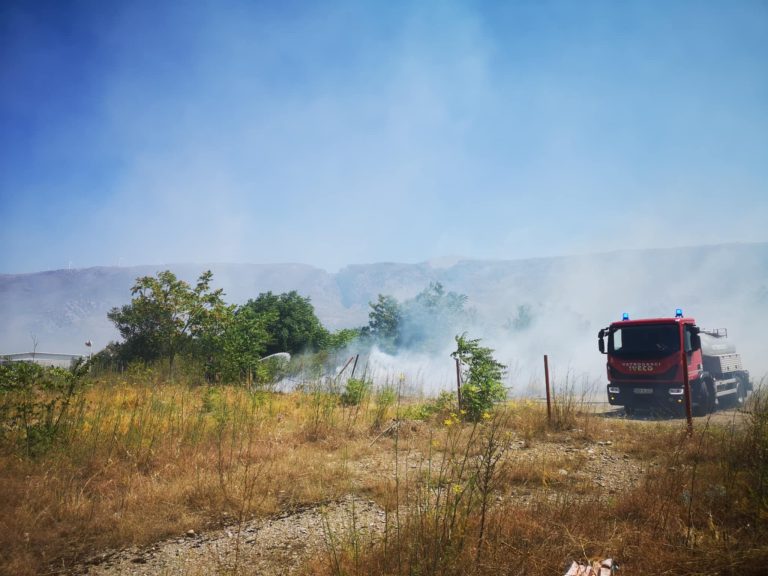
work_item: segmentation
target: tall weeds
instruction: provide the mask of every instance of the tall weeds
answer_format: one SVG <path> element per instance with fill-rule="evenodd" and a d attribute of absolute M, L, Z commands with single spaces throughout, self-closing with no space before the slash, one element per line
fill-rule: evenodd
<path fill-rule="evenodd" d="M 344 406 L 334 382 L 310 382 L 302 392 L 279 394 L 225 386 L 194 386 L 168 381 L 150 369 L 136 367 L 118 375 L 103 375 L 80 388 L 50 422 L 56 426 L 55 440 L 29 452 L 24 420 L 3 420 L 0 438 L 0 573 L 24 575 L 71 568 L 89 555 L 106 548 L 148 544 L 158 539 L 225 523 L 237 529 L 253 517 L 335 499 L 356 492 L 377 500 L 386 510 L 386 533 L 375 546 L 336 540 L 328 574 L 557 574 L 569 560 L 598 555 L 618 557 L 627 573 L 704 574 L 760 574 L 768 559 L 768 396 L 761 386 L 729 425 L 713 423 L 697 429 L 693 440 L 671 422 L 629 422 L 597 418 L 579 406 L 578 395 L 556 429 L 548 426 L 543 405 L 521 399 L 468 425 L 450 395 L 417 406 L 401 399 L 400 387 L 380 388 L 363 404 Z M 611 439 L 616 450 L 646 466 L 642 483 L 610 494 L 595 484 L 578 480 L 587 457 L 567 459 L 556 443 L 565 442 L 575 450 L 586 449 L 596 439 Z M 237 553 L 223 571 L 236 573 L 241 555 Z M 555 454 L 542 458 L 527 457 L 536 450 Z M 394 425 L 382 425 L 393 415 Z"/>
<path fill-rule="evenodd" d="M 305 442 L 308 436 L 323 438 L 337 433 L 338 396 L 325 389 L 312 394 L 274 394 L 231 387 L 194 387 L 181 382 L 165 383 L 154 371 L 136 367 L 118 375 L 105 375 L 73 395 L 67 404 L 57 401 L 48 421 L 56 432 L 54 442 L 31 441 L 30 425 L 46 425 L 46 410 L 40 412 L 42 420 L 3 419 L 0 437 L 0 573 L 20 575 L 46 572 L 53 561 L 60 569 L 104 548 L 150 543 L 163 537 L 222 522 L 241 524 L 248 518 L 344 494 L 348 489 L 349 475 L 328 454 L 335 447 Z M 47 403 L 50 391 L 39 388 L 24 398 Z M 18 391 L 3 391 L 0 400 L 6 404 L 19 401 Z M 368 430 L 368 422 L 359 422 L 360 430 Z"/>
<path fill-rule="evenodd" d="M 768 442 L 768 403 L 762 387 L 751 398 L 743 415 L 736 414 L 729 426 L 705 423 L 691 439 L 678 427 L 662 422 L 632 427 L 630 440 L 647 460 L 645 479 L 638 486 L 607 495 L 597 484 L 577 492 L 569 489 L 569 484 L 541 481 L 542 488 L 532 499 L 517 500 L 509 489 L 510 471 L 527 465 L 515 462 L 518 450 L 509 450 L 509 435 L 521 432 L 521 425 L 530 425 L 518 406 L 488 422 L 467 426 L 454 417 L 445 420 L 422 464 L 418 483 L 396 499 L 402 508 L 379 545 L 352 563 L 339 555 L 329 573 L 337 575 L 387 574 L 464 575 L 518 574 L 537 575 L 564 573 L 569 561 L 611 556 L 619 560 L 628 574 L 763 574 L 768 561 L 768 505 L 766 493 Z M 604 422 L 605 430 L 594 429 L 595 434 L 625 435 L 624 422 Z M 571 426 L 582 431 L 592 415 L 573 411 Z M 582 441 L 590 440 L 575 430 L 571 436 Z M 395 489 L 408 485 L 403 477 Z M 538 407 L 539 420 L 546 417 Z"/>

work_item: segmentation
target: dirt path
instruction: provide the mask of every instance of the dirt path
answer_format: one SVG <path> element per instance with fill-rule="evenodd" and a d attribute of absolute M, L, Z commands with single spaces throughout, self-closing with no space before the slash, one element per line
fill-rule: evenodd
<path fill-rule="evenodd" d="M 163 541 L 144 549 L 130 549 L 98 556 L 82 567 L 82 572 L 99 576 L 148 575 L 183 575 L 187 576 L 246 573 L 272 576 L 293 574 L 314 555 L 327 552 L 334 542 L 347 542 L 352 534 L 363 543 L 370 542 L 383 531 L 385 520 L 384 511 L 372 502 L 348 496 L 343 500 L 313 507 L 300 512 L 252 522 L 200 534 L 189 533 L 178 538 Z"/>
<path fill-rule="evenodd" d="M 681 426 L 684 426 L 686 421 L 684 416 L 671 416 L 661 415 L 648 410 L 640 410 L 631 416 L 626 416 L 622 407 L 611 406 L 606 402 L 593 402 L 592 406 L 594 413 L 603 417 L 610 418 L 623 419 L 629 421 L 641 421 L 645 422 L 664 421 L 672 423 L 679 422 Z M 693 418 L 694 427 L 705 425 L 708 420 L 710 425 L 715 425 L 726 426 L 735 424 L 739 424 L 745 419 L 745 414 L 742 409 L 734 407 L 724 407 L 711 414 L 703 416 L 698 416 Z"/>

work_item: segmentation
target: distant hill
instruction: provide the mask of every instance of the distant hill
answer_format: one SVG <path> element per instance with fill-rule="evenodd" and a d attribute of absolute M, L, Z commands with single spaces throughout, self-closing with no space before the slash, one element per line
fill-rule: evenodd
<path fill-rule="evenodd" d="M 468 305 L 476 310 L 477 324 L 467 328 L 487 338 L 507 362 L 528 362 L 545 352 L 556 354 L 575 369 L 600 367 L 602 360 L 595 350 L 597 330 L 626 311 L 635 316 L 668 316 L 680 306 L 703 326 L 728 328 L 751 370 L 767 371 L 765 326 L 768 319 L 768 242 L 668 249 L 608 252 L 594 255 L 502 261 L 462 260 L 447 265 L 382 263 L 349 266 L 334 274 L 303 264 L 172 264 L 165 266 L 107 267 L 0 275 L 0 353 L 26 352 L 32 348 L 32 336 L 38 339 L 38 349 L 45 352 L 84 353 L 84 340 L 92 340 L 96 351 L 118 335 L 105 316 L 110 308 L 128 303 L 135 278 L 168 268 L 187 281 L 194 281 L 202 270 L 211 269 L 214 274 L 213 286 L 224 288 L 227 302 L 241 303 L 265 291 L 281 292 L 293 290 L 310 297 L 322 322 L 333 328 L 366 324 L 369 302 L 382 292 L 403 299 L 414 296 L 431 282 L 441 282 L 448 289 L 468 295 Z M 520 306 L 526 307 L 531 323 L 522 327 L 513 321 L 520 313 Z"/>

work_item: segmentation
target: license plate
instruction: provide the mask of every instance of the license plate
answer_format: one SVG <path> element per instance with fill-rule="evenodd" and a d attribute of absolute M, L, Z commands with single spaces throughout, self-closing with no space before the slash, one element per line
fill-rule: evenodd
<path fill-rule="evenodd" d="M 653 394 L 653 389 L 651 388 L 634 388 L 634 393 L 637 394 Z"/>

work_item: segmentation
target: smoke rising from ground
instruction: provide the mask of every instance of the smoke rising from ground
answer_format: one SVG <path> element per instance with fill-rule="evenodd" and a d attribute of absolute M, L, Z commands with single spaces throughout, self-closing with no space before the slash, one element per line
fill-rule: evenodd
<path fill-rule="evenodd" d="M 768 371 L 768 359 L 764 354 L 766 339 L 764 330 L 768 319 L 768 252 L 766 245 L 747 245 L 662 251 L 619 252 L 593 256 L 525 261 L 511 271 L 493 263 L 460 263 L 442 277 L 454 277 L 453 285 L 447 279 L 445 289 L 468 294 L 466 307 L 472 311 L 471 318 L 442 328 L 442 333 L 433 335 L 435 343 L 432 352 L 405 350 L 393 355 L 376 350 L 371 354 L 372 373 L 391 379 L 393 375 L 402 373 L 426 392 L 455 389 L 455 367 L 449 353 L 455 349 L 453 335 L 466 331 L 496 351 L 496 358 L 508 366 L 506 386 L 515 394 L 542 394 L 543 354 L 549 354 L 551 373 L 558 384 L 595 389 L 600 396 L 605 380 L 605 357 L 597 351 L 597 331 L 628 312 L 632 318 L 674 316 L 675 308 L 681 308 L 703 328 L 725 328 L 755 380 L 759 381 Z M 437 330 L 439 325 L 416 326 L 418 331 Z M 463 266 L 474 271 L 463 277 L 459 270 Z"/>
<path fill-rule="evenodd" d="M 543 374 L 542 355 L 549 354 L 553 374 L 561 384 L 567 377 L 604 384 L 605 358 L 597 351 L 597 331 L 627 312 L 634 318 L 673 315 L 678 306 L 705 328 L 725 328 L 755 379 L 768 372 L 764 328 L 768 322 L 768 243 L 643 251 L 628 251 L 586 256 L 510 261 L 459 260 L 439 267 L 426 264 L 378 264 L 351 266 L 335 274 L 302 265 L 171 265 L 180 278 L 193 282 L 202 269 L 213 269 L 213 286 L 224 288 L 226 302 L 238 304 L 269 290 L 278 293 L 293 290 L 310 297 L 320 320 L 331 329 L 361 326 L 368 322 L 369 304 L 380 294 L 394 295 L 401 303 L 413 298 L 434 282 L 441 282 L 445 290 L 468 296 L 461 321 L 404 323 L 420 335 L 429 335 L 429 346 L 407 350 L 374 350 L 369 359 L 363 358 L 359 371 L 369 362 L 371 372 L 379 381 L 393 380 L 405 373 L 409 383 L 428 394 L 455 387 L 455 366 L 449 354 L 455 349 L 454 335 L 465 331 L 496 351 L 496 358 L 509 366 L 506 384 L 514 394 L 540 393 Z M 31 351 L 33 334 L 39 341 L 38 352 L 88 353 L 82 342 L 92 340 L 96 351 L 118 336 L 106 317 L 109 308 L 127 303 L 135 277 L 156 274 L 157 267 L 74 270 L 0 277 L 0 354 Z M 367 351 L 364 347 L 351 347 L 348 354 Z"/>

